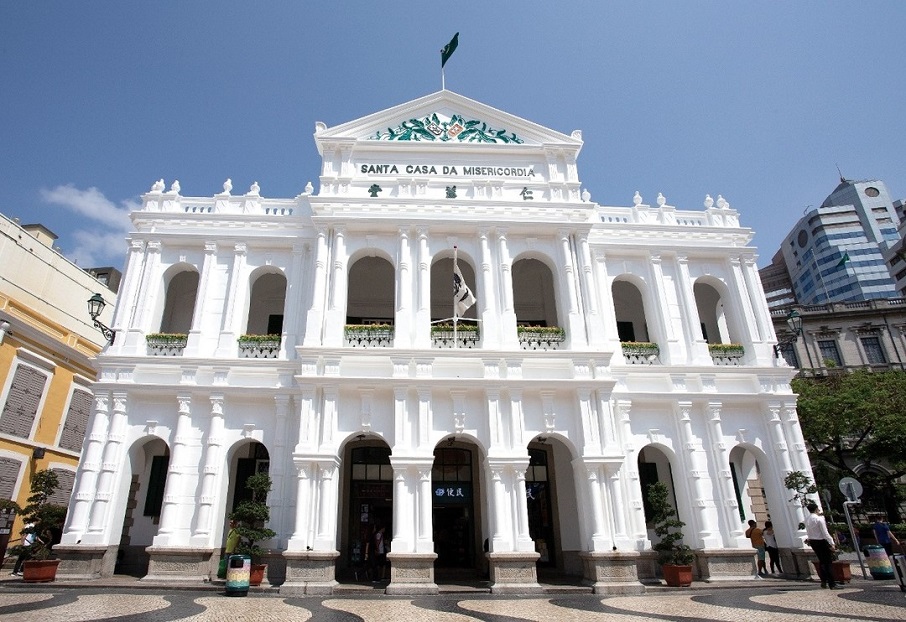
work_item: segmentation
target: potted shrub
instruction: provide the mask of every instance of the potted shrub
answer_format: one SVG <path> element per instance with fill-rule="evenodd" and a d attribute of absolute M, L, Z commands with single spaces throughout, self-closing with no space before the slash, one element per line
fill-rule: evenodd
<path fill-rule="evenodd" d="M 250 585 L 260 585 L 263 580 L 266 564 L 261 564 L 261 555 L 268 552 L 259 546 L 258 542 L 271 539 L 277 534 L 264 526 L 269 519 L 269 509 L 266 503 L 267 495 L 272 486 L 272 480 L 266 472 L 251 475 L 246 482 L 246 486 L 252 493 L 252 498 L 241 501 L 230 515 L 230 519 L 239 521 L 238 532 L 241 538 L 235 554 L 249 555 L 252 560 L 250 579 Z"/>
<path fill-rule="evenodd" d="M 67 506 L 49 502 L 59 485 L 57 474 L 50 470 L 42 470 L 35 473 L 31 479 L 30 494 L 26 505 L 21 514 L 24 526 L 20 533 L 33 536 L 30 544 L 13 547 L 10 551 L 15 554 L 25 554 L 26 558 L 22 566 L 23 578 L 25 582 L 45 582 L 54 581 L 59 560 L 49 559 L 54 542 L 62 530 L 67 512 Z"/>
<path fill-rule="evenodd" d="M 659 537 L 659 541 L 651 547 L 658 553 L 658 562 L 661 566 L 664 579 L 668 586 L 690 586 L 692 582 L 692 563 L 696 557 L 689 546 L 681 543 L 683 536 L 681 529 L 686 524 L 679 519 L 675 510 L 668 500 L 668 490 L 664 482 L 658 482 L 648 486 L 647 497 L 652 514 L 651 519 L 654 524 L 654 532 Z"/>

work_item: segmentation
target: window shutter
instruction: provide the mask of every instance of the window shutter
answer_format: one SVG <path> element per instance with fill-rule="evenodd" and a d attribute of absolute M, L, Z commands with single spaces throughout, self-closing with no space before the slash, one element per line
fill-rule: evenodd
<path fill-rule="evenodd" d="M 75 473 L 64 469 L 51 469 L 58 477 L 59 485 L 55 493 L 48 498 L 48 502 L 50 503 L 68 506 L 74 483 Z"/>
<path fill-rule="evenodd" d="M 21 461 L 5 457 L 0 459 L 0 499 L 12 499 L 16 483 L 21 467 Z"/>
<path fill-rule="evenodd" d="M 29 438 L 38 408 L 47 380 L 46 375 L 28 366 L 19 365 L 14 375 L 3 411 L 0 415 L 0 432 L 23 438 Z"/>
<path fill-rule="evenodd" d="M 92 402 L 92 395 L 86 391 L 74 390 L 72 396 L 59 443 L 60 448 L 80 452 L 86 431 Z"/>

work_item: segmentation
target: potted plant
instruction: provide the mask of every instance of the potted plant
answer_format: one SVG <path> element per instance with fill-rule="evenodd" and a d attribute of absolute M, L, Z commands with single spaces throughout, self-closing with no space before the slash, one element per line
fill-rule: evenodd
<path fill-rule="evenodd" d="M 47 582 L 54 581 L 59 560 L 49 559 L 54 542 L 61 531 L 66 517 L 67 506 L 50 502 L 51 498 L 59 486 L 58 476 L 52 470 L 42 470 L 35 473 L 31 479 L 30 494 L 26 505 L 21 514 L 25 527 L 20 532 L 25 536 L 31 536 L 29 544 L 12 547 L 11 552 L 17 554 L 23 554 L 27 557 L 22 566 L 23 578 L 24 582 Z"/>
<path fill-rule="evenodd" d="M 269 519 L 269 509 L 266 503 L 267 495 L 272 486 L 272 480 L 265 471 L 251 476 L 246 480 L 246 486 L 252 493 L 251 498 L 241 501 L 229 516 L 230 519 L 240 521 L 237 530 L 241 539 L 236 550 L 236 554 L 249 555 L 252 559 L 250 585 L 260 585 L 263 580 L 266 564 L 261 564 L 261 555 L 268 552 L 257 544 L 258 542 L 271 539 L 277 534 L 264 526 Z"/>
<path fill-rule="evenodd" d="M 647 498 L 652 514 L 650 518 L 654 526 L 654 531 L 660 540 L 651 547 L 658 553 L 658 562 L 661 566 L 664 579 L 668 586 L 679 587 L 691 586 L 692 581 L 692 563 L 696 556 L 689 546 L 681 543 L 683 536 L 681 529 L 686 524 L 679 519 L 676 511 L 668 500 L 668 488 L 663 482 L 657 482 L 648 487 Z"/>

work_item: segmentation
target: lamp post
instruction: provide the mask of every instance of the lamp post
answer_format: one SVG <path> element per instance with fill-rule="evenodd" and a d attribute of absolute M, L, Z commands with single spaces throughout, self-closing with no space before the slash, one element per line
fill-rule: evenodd
<path fill-rule="evenodd" d="M 113 344 L 115 337 L 115 331 L 108 327 L 97 319 L 107 305 L 100 293 L 96 293 L 87 301 L 90 316 L 93 321 L 94 326 L 99 329 L 107 340 L 109 344 Z"/>
<path fill-rule="evenodd" d="M 791 310 L 786 319 L 787 326 L 792 334 L 790 337 L 779 341 L 773 347 L 774 354 L 775 358 L 780 358 L 783 348 L 796 342 L 798 337 L 802 332 L 802 316 L 795 310 Z"/>

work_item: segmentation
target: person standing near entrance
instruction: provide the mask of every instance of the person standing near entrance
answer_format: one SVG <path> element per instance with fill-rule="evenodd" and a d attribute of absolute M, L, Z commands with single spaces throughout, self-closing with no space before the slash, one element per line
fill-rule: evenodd
<path fill-rule="evenodd" d="M 385 580 L 386 557 L 385 526 L 377 524 L 374 533 L 366 549 L 366 559 L 371 559 L 372 571 L 372 582 L 377 583 Z"/>
<path fill-rule="evenodd" d="M 879 518 L 874 522 L 873 529 L 878 544 L 884 548 L 888 556 L 893 555 L 893 546 L 900 544 L 896 537 L 891 531 L 888 523 Z"/>
<path fill-rule="evenodd" d="M 757 527 L 757 523 L 753 520 L 748 521 L 749 528 L 745 533 L 746 537 L 750 538 L 753 547 L 757 552 L 757 571 L 759 576 L 766 575 L 765 557 L 766 547 L 765 540 L 763 536 L 763 531 Z"/>
<path fill-rule="evenodd" d="M 779 551 L 772 522 L 767 520 L 762 534 L 765 542 L 765 546 L 770 564 L 770 573 L 783 573 L 780 563 Z"/>
<path fill-rule="evenodd" d="M 805 522 L 807 537 L 807 542 L 818 558 L 819 575 L 822 588 L 838 589 L 832 570 L 832 563 L 834 559 L 835 543 L 827 528 L 825 518 L 818 513 L 818 506 L 813 502 L 809 502 L 806 507 L 810 513 Z"/>

